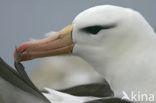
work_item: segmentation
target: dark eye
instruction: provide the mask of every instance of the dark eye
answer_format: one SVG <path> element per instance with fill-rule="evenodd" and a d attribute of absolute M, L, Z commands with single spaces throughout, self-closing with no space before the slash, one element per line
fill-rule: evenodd
<path fill-rule="evenodd" d="M 91 26 L 83 28 L 82 31 L 84 31 L 88 33 L 94 34 L 95 35 L 100 31 L 103 29 L 109 29 L 114 27 L 114 25 L 108 26 L 101 26 L 95 25 L 97 26 Z"/>

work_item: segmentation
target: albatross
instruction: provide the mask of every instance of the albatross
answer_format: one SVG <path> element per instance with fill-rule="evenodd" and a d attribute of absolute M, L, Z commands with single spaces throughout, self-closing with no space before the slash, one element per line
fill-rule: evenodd
<path fill-rule="evenodd" d="M 16 61 L 20 62 L 37 58 L 52 56 L 61 55 L 75 55 L 80 57 L 86 61 L 100 74 L 108 81 L 111 87 L 114 92 L 115 96 L 123 98 L 123 93 L 129 96 L 130 100 L 143 102 L 154 101 L 156 94 L 156 73 L 155 75 L 156 67 L 156 35 L 153 28 L 149 24 L 142 15 L 138 12 L 129 8 L 120 7 L 111 5 L 102 5 L 90 8 L 82 12 L 76 16 L 72 23 L 60 31 L 53 35 L 47 38 L 41 40 L 31 41 L 25 42 L 18 46 L 17 50 L 20 54 L 20 58 L 16 58 L 16 52 L 14 53 L 14 57 Z M 137 95 L 135 99 L 130 97 L 133 93 Z M 146 94 L 147 97 L 141 98 L 143 94 Z"/>

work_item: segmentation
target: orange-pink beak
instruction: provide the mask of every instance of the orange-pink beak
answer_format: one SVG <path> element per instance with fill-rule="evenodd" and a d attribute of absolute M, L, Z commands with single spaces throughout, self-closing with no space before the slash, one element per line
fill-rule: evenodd
<path fill-rule="evenodd" d="M 49 37 L 41 40 L 31 41 L 23 43 L 17 47 L 14 53 L 14 57 L 15 61 L 20 62 L 20 61 L 24 61 L 33 59 L 38 58 L 52 56 L 64 54 L 68 54 L 71 53 L 74 43 L 73 43 L 71 34 L 73 26 L 72 24 L 68 26 L 64 28 L 64 29 Z"/>

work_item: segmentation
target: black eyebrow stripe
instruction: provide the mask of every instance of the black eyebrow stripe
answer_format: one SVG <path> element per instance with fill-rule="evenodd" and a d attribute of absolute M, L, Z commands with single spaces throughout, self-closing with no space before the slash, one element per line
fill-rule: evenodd
<path fill-rule="evenodd" d="M 96 27 L 100 27 L 102 29 L 108 29 L 113 28 L 117 25 L 113 24 L 111 25 L 98 25 L 88 26 L 81 29 L 82 30 L 86 28 Z"/>
<path fill-rule="evenodd" d="M 108 25 L 102 26 L 102 29 L 110 29 L 116 27 L 116 25 L 114 24 L 112 25 Z"/>
<path fill-rule="evenodd" d="M 96 25 L 85 27 L 79 30 L 82 30 L 80 31 L 90 32 L 90 31 L 94 33 L 92 34 L 95 34 L 99 32 L 100 30 L 105 29 L 110 29 L 116 27 L 116 25 L 114 24 L 110 25 Z"/>
<path fill-rule="evenodd" d="M 116 27 L 115 23 L 114 25 L 98 25 L 88 26 L 80 29 L 80 30 L 84 30 L 88 28 L 95 27 L 100 27 L 102 29 L 108 29 Z"/>

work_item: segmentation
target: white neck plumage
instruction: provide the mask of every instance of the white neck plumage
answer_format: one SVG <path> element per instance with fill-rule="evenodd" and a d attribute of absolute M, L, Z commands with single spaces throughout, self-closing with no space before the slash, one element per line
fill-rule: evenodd
<path fill-rule="evenodd" d="M 156 46 L 156 36 L 154 32 L 150 26 L 149 26 L 148 30 L 147 27 L 148 23 L 145 27 L 146 27 L 146 29 L 142 29 L 141 31 L 137 30 L 135 30 L 135 34 L 134 35 L 132 31 L 128 32 L 133 34 L 124 35 L 120 40 L 112 40 L 114 39 L 113 37 L 111 41 L 115 41 L 116 43 L 113 42 L 108 45 L 107 46 L 107 47 L 100 48 L 96 47 L 94 49 L 88 50 L 89 52 L 81 54 L 79 55 L 83 58 L 91 65 L 94 67 L 96 71 L 103 75 L 105 79 L 109 82 L 115 92 L 115 95 L 122 97 L 122 91 L 130 92 L 133 91 L 145 91 L 149 93 L 153 93 L 152 89 L 153 90 L 156 90 L 156 86 L 153 86 L 150 84 L 154 82 L 150 79 L 152 78 L 156 78 L 156 77 L 153 72 L 154 72 L 156 65 L 155 61 L 156 59 L 156 48 L 152 48 Z M 81 49 L 83 53 L 83 46 L 81 46 Z M 149 34 L 144 34 L 147 33 Z"/>

